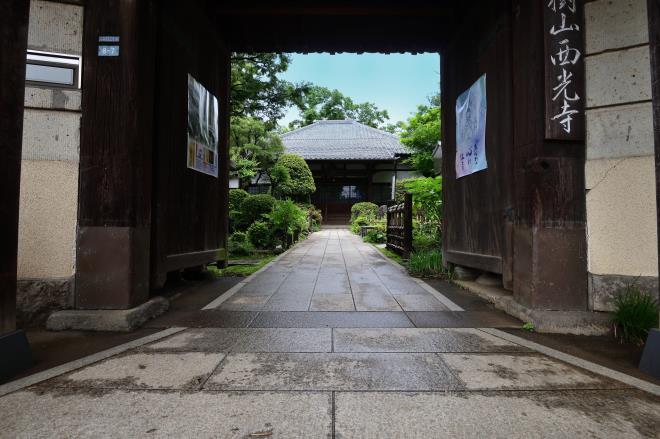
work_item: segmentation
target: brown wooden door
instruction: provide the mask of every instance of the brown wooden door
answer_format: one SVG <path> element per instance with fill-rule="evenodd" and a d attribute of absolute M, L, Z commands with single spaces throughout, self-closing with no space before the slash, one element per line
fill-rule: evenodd
<path fill-rule="evenodd" d="M 480 9 L 474 17 L 466 20 L 470 25 L 460 32 L 454 43 L 441 57 L 442 68 L 443 128 L 443 181 L 444 227 L 443 245 L 446 260 L 455 264 L 478 268 L 489 272 L 502 273 L 507 287 L 511 289 L 511 227 L 510 216 L 513 190 L 512 183 L 512 136 L 510 3 L 506 1 L 493 1 L 484 6 L 488 11 Z M 455 174 L 456 130 L 455 106 L 457 97 L 468 88 L 483 74 L 486 74 L 487 111 L 486 134 L 486 153 L 488 169 L 457 179 Z"/>
<path fill-rule="evenodd" d="M 162 283 L 167 272 L 214 262 L 225 245 L 227 230 L 228 167 L 228 71 L 229 61 L 228 54 L 219 47 L 212 33 L 203 25 L 191 31 L 190 24 L 198 19 L 201 12 L 187 3 L 163 2 L 160 13 L 157 68 L 154 163 L 154 187 L 152 215 L 152 281 L 157 285 Z M 188 74 L 190 74 L 217 98 L 219 107 L 218 178 L 189 168 L 187 161 Z"/>

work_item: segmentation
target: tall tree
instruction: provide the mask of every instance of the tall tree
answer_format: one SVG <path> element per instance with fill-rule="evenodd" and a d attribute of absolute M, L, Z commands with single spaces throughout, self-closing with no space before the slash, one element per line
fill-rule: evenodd
<path fill-rule="evenodd" d="M 304 83 L 295 84 L 277 77 L 288 69 L 291 59 L 288 54 L 266 53 L 256 53 L 252 54 L 240 53 L 233 53 L 231 57 L 231 100 L 232 116 L 239 117 L 251 117 L 261 119 L 270 130 L 275 127 L 278 119 L 283 117 L 287 108 L 300 99 L 304 91 L 308 89 L 308 84 Z"/>
<path fill-rule="evenodd" d="M 250 183 L 251 179 L 263 172 L 268 174 L 284 150 L 280 137 L 273 131 L 268 129 L 267 125 L 259 119 L 248 117 L 232 117 L 230 135 L 230 157 L 234 165 L 232 175 L 239 178 L 240 186 L 245 189 Z"/>
<path fill-rule="evenodd" d="M 400 135 L 400 141 L 411 150 L 412 154 L 408 161 L 416 169 L 425 176 L 432 176 L 435 174 L 433 162 L 433 151 L 439 144 L 441 136 L 440 108 L 439 103 L 439 95 L 435 95 L 429 99 L 429 105 L 419 105 L 416 113 L 404 123 Z"/>
<path fill-rule="evenodd" d="M 318 120 L 340 120 L 349 118 L 375 128 L 381 127 L 389 118 L 388 111 L 379 109 L 375 104 L 370 102 L 357 103 L 337 90 L 331 90 L 325 87 L 311 85 L 307 85 L 296 98 L 295 103 L 300 111 L 301 118 L 290 123 L 288 128 L 293 129 L 311 124 Z"/>

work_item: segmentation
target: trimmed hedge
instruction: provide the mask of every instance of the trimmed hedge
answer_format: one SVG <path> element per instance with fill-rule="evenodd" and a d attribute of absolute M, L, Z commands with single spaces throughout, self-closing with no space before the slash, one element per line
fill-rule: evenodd
<path fill-rule="evenodd" d="M 263 219 L 263 215 L 269 214 L 273 209 L 275 205 L 275 198 L 267 194 L 259 194 L 257 195 L 249 196 L 241 203 L 240 228 L 245 231 L 252 223 Z"/>

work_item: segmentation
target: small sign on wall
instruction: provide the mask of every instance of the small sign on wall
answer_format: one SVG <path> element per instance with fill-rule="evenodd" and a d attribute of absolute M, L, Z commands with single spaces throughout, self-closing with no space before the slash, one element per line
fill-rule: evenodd
<path fill-rule="evenodd" d="M 483 170 L 487 168 L 485 145 L 487 106 L 486 83 L 486 75 L 484 74 L 456 99 L 456 160 L 455 165 L 456 177 L 459 178 Z"/>
<path fill-rule="evenodd" d="M 98 41 L 99 43 L 97 52 L 99 57 L 118 57 L 120 53 L 120 48 L 119 44 L 120 38 L 119 36 L 99 36 Z"/>
<path fill-rule="evenodd" d="M 585 127 L 584 104 L 584 58 L 583 29 L 583 2 L 579 0 L 544 0 L 545 111 L 545 138 L 549 140 L 568 140 L 579 141 L 584 140 Z"/>

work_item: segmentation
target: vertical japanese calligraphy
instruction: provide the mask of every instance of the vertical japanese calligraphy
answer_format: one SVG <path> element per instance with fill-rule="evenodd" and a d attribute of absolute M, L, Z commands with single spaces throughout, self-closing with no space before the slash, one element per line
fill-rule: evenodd
<path fill-rule="evenodd" d="M 584 140 L 584 55 L 583 32 L 583 2 L 579 0 L 542 0 L 544 4 L 545 110 L 545 138 L 551 140 Z"/>
<path fill-rule="evenodd" d="M 486 75 L 484 74 L 468 89 L 458 96 L 456 103 L 456 159 L 455 164 L 456 178 L 460 178 L 487 168 L 486 149 L 485 143 L 487 108 Z"/>

